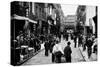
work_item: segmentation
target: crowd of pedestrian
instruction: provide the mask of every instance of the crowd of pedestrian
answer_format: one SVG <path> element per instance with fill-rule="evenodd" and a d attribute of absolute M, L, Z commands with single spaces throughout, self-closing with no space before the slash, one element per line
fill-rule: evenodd
<path fill-rule="evenodd" d="M 97 39 L 95 35 L 96 34 L 92 34 L 90 33 L 86 35 L 82 34 L 79 34 L 75 32 L 74 35 L 74 39 L 75 47 L 76 49 L 76 46 L 84 48 L 83 49 L 84 52 L 87 48 L 88 58 L 90 58 L 92 53 L 96 53 L 97 55 Z M 78 41 L 78 45 L 77 43 Z M 77 36 L 77 34 L 78 34 L 78 35 Z"/>
<path fill-rule="evenodd" d="M 45 56 L 49 56 L 49 53 L 53 54 L 52 55 L 52 59 L 51 59 L 53 63 L 56 62 L 57 63 L 61 63 L 62 61 L 62 57 L 66 58 L 65 59 L 65 62 L 71 62 L 71 55 L 72 51 L 70 46 L 71 44 L 72 43 L 68 40 L 70 36 L 71 40 L 75 41 L 74 42 L 74 48 L 80 47 L 84 48 L 83 49 L 84 52 L 87 48 L 87 51 L 88 55 L 87 53 L 89 59 L 92 53 L 96 53 L 97 55 L 97 39 L 94 34 L 90 34 L 86 36 L 82 34 L 79 34 L 76 32 L 73 33 L 68 34 L 70 33 L 67 34 L 62 34 L 60 35 L 64 37 L 62 38 L 66 41 L 66 45 L 63 49 L 62 46 L 64 45 L 60 45 L 61 39 L 61 37 L 58 37 L 53 35 L 51 36 L 52 38 L 51 39 L 47 39 L 45 42 L 45 46 L 44 44 L 45 48 Z"/>
<path fill-rule="evenodd" d="M 45 48 L 45 56 L 47 56 L 48 57 L 50 53 L 52 54 L 52 58 L 51 59 L 54 64 L 54 62 L 57 63 L 61 63 L 62 61 L 62 57 L 65 57 L 65 62 L 71 62 L 71 55 L 72 51 L 70 45 L 71 43 L 70 42 L 66 43 L 67 45 L 66 44 L 64 48 L 63 49 L 63 45 L 59 44 L 61 43 L 61 35 L 57 36 L 56 35 L 52 35 L 50 40 L 50 35 L 49 37 L 45 42 L 44 46 Z M 67 41 L 65 37 L 64 39 Z"/>
<path fill-rule="evenodd" d="M 66 58 L 65 59 L 65 62 L 71 62 L 71 56 L 72 52 L 71 47 L 70 48 L 71 42 L 69 40 L 69 36 L 74 42 L 74 48 L 80 47 L 84 48 L 83 49 L 84 52 L 87 48 L 88 58 L 90 58 L 90 57 L 92 53 L 92 52 L 97 54 L 97 38 L 94 36 L 96 35 L 90 34 L 87 36 L 86 36 L 82 34 L 78 34 L 77 32 L 71 33 L 62 34 L 56 35 L 51 34 L 41 35 L 39 34 L 35 35 L 31 33 L 30 35 L 25 33 L 20 32 L 20 33 L 16 38 L 16 40 L 14 40 L 16 47 L 20 47 L 24 45 L 29 46 L 27 47 L 31 47 L 35 50 L 33 51 L 36 52 L 41 49 L 41 44 L 44 43 L 45 54 L 44 52 L 44 54 L 47 58 L 51 52 L 52 56 L 52 57 L 51 59 L 54 64 L 54 62 L 59 63 L 63 62 L 62 61 L 62 57 Z M 66 47 L 62 48 L 64 46 L 60 44 L 61 40 L 61 35 L 66 42 L 65 46 Z M 25 54 L 25 53 L 26 52 L 22 53 Z"/>

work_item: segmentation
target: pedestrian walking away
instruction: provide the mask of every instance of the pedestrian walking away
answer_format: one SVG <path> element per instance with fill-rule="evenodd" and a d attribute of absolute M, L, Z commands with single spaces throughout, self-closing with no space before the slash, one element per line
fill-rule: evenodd
<path fill-rule="evenodd" d="M 72 43 L 68 42 L 66 47 L 64 49 L 64 54 L 66 61 L 67 62 L 71 62 L 71 55 L 72 51 L 70 45 Z"/>
<path fill-rule="evenodd" d="M 48 56 L 49 52 L 48 54 L 50 46 L 49 43 L 49 41 L 47 40 L 44 45 L 45 49 L 45 56 Z"/>
<path fill-rule="evenodd" d="M 58 42 L 54 45 L 52 55 L 52 62 L 62 63 L 61 62 L 61 57 L 64 53 L 63 54 L 63 50 L 60 44 Z"/>

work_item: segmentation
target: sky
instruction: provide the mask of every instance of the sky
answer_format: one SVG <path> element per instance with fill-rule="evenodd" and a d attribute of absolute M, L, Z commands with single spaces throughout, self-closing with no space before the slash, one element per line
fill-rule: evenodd
<path fill-rule="evenodd" d="M 75 15 L 78 5 L 71 5 L 61 4 L 61 7 L 63 11 L 64 15 L 64 16 L 71 15 Z"/>

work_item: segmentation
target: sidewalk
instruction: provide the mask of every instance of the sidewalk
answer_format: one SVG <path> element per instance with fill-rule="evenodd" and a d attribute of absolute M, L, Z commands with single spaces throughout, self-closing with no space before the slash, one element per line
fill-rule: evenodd
<path fill-rule="evenodd" d="M 97 61 L 97 55 L 94 53 L 92 53 L 90 58 L 88 58 L 87 48 L 84 52 L 82 47 L 79 47 L 79 49 L 81 52 L 85 60 L 85 61 L 89 62 L 90 61 Z"/>

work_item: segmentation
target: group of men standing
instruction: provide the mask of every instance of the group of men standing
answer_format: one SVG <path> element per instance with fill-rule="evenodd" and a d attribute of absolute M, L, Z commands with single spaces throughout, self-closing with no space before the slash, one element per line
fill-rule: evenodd
<path fill-rule="evenodd" d="M 46 41 L 44 45 L 45 49 L 45 56 L 48 56 L 50 51 L 51 55 L 52 53 L 52 58 L 51 59 L 53 63 L 56 62 L 57 63 L 61 63 L 62 61 L 62 57 L 65 57 L 66 62 L 71 62 L 71 55 L 72 51 L 70 45 L 72 43 L 69 42 L 65 44 L 67 44 L 63 49 L 63 45 L 59 44 L 61 43 L 61 39 L 58 38 L 60 37 L 55 37 L 54 39 L 50 40 L 46 40 Z"/>

